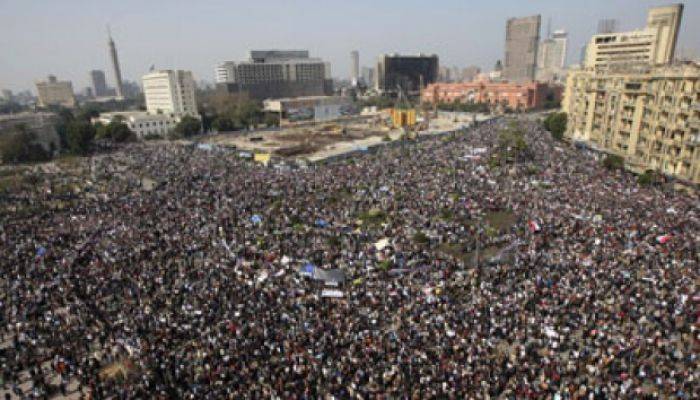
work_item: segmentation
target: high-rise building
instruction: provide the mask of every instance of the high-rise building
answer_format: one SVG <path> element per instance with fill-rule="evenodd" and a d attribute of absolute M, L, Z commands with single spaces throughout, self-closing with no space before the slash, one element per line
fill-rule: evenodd
<path fill-rule="evenodd" d="M 374 87 L 375 69 L 371 67 L 362 67 L 361 72 L 361 77 L 364 84 L 368 87 Z"/>
<path fill-rule="evenodd" d="M 357 86 L 360 76 L 359 55 L 359 51 L 355 50 L 351 52 L 351 82 L 353 86 Z"/>
<path fill-rule="evenodd" d="M 133 98 L 138 97 L 141 93 L 141 89 L 138 83 L 134 81 L 124 80 L 122 83 L 122 89 L 124 98 Z M 109 89 L 111 93 L 114 89 Z"/>
<path fill-rule="evenodd" d="M 444 66 L 440 66 L 439 68 L 438 75 L 438 81 L 444 83 L 452 82 L 452 70 L 448 67 Z"/>
<path fill-rule="evenodd" d="M 567 47 L 567 33 L 561 29 L 551 34 L 552 35 L 541 43 L 538 53 L 538 61 L 537 80 L 544 81 L 552 82 L 561 80 L 565 74 L 565 70 Z"/>
<path fill-rule="evenodd" d="M 520 18 L 512 18 L 507 21 L 506 34 L 506 41 L 505 64 L 503 75 L 504 78 L 510 81 L 519 82 L 531 81 L 535 79 L 537 60 L 538 48 L 540 37 L 541 15 Z"/>
<path fill-rule="evenodd" d="M 112 62 L 113 70 L 115 81 L 115 85 L 116 93 L 117 97 L 123 97 L 123 92 L 122 79 L 118 57 L 116 47 L 111 35 L 109 32 L 109 38 L 108 42 L 110 53 L 110 57 Z"/>
<path fill-rule="evenodd" d="M 675 54 L 675 48 L 681 21 L 683 8 L 682 4 L 652 8 L 648 12 L 647 26 L 642 29 L 626 32 L 599 34 L 594 35 L 588 43 L 585 66 L 599 70 L 624 69 L 634 65 L 667 64 L 673 61 Z"/>
<path fill-rule="evenodd" d="M 92 93 L 95 97 L 100 97 L 107 96 L 108 92 L 104 71 L 100 70 L 91 70 L 90 73 Z"/>
<path fill-rule="evenodd" d="M 261 100 L 269 98 L 279 98 L 308 96 L 331 95 L 333 86 L 329 64 L 318 58 L 310 58 L 307 50 L 257 50 L 250 52 L 250 60 L 238 63 L 228 62 L 220 64 L 217 68 L 217 88 L 228 93 L 239 93 L 248 95 L 252 99 Z"/>
<path fill-rule="evenodd" d="M 377 79 L 375 82 L 375 88 L 380 92 L 392 94 L 398 93 L 399 90 L 403 90 L 405 94 L 419 94 L 422 88 L 437 81 L 439 70 L 439 61 L 437 55 L 400 55 L 396 54 L 386 55 L 380 56 L 377 66 Z"/>
<path fill-rule="evenodd" d="M 142 78 L 147 110 L 149 114 L 157 114 L 161 113 L 179 116 L 190 115 L 188 116 L 198 117 L 197 105 L 195 95 L 195 83 L 191 72 L 180 70 L 160 70 L 149 73 Z"/>
<path fill-rule="evenodd" d="M 310 55 L 308 50 L 252 50 L 250 53 L 250 60 L 254 63 L 270 63 L 278 61 L 282 61 L 304 59 L 309 59 Z"/>
<path fill-rule="evenodd" d="M 68 107 L 70 108 L 75 107 L 76 103 L 71 81 L 57 81 L 56 77 L 52 75 L 49 75 L 47 81 L 40 81 L 36 82 L 36 86 L 38 95 L 38 105 L 42 107 L 52 106 L 54 105 Z"/>
<path fill-rule="evenodd" d="M 227 61 L 217 64 L 215 71 L 215 83 L 220 83 L 235 82 L 235 78 L 236 66 L 235 62 L 231 61 Z"/>

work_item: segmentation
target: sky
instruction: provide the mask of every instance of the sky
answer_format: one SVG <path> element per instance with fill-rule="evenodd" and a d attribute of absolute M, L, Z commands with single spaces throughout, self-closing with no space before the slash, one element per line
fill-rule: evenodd
<path fill-rule="evenodd" d="M 546 35 L 548 19 L 553 29 L 566 29 L 569 33 L 568 63 L 578 63 L 581 48 L 595 32 L 599 19 L 616 18 L 622 31 L 645 26 L 647 8 L 667 4 L 673 1 L 645 0 L 253 0 L 0 0 L 0 87 L 13 90 L 34 89 L 34 82 L 51 74 L 73 81 L 74 90 L 78 91 L 89 85 L 89 70 L 105 69 L 109 86 L 114 82 L 107 44 L 107 27 L 109 23 L 117 47 L 124 80 L 138 80 L 154 64 L 156 68 L 192 70 L 197 80 L 213 81 L 214 69 L 217 62 L 246 60 L 249 49 L 308 49 L 312 55 L 330 62 L 333 77 L 347 78 L 350 71 L 350 51 L 359 50 L 361 66 L 373 66 L 381 53 L 436 53 L 442 66 L 478 66 L 487 71 L 504 55 L 505 26 L 507 18 L 542 14 L 542 36 Z M 679 43 L 682 52 L 700 57 L 700 0 L 686 0 Z"/>

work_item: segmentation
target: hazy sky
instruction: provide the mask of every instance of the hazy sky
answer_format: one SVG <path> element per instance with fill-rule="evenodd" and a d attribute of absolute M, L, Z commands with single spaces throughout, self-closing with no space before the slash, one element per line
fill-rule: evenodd
<path fill-rule="evenodd" d="M 657 0 L 307 0 L 169 0 L 0 0 L 0 87 L 15 90 L 34 88 L 33 82 L 49 74 L 72 80 L 76 92 L 89 84 L 88 74 L 91 69 L 105 69 L 110 86 L 114 82 L 107 49 L 106 25 L 110 23 L 117 46 L 124 78 L 137 81 L 151 66 L 192 70 L 198 80 L 213 81 L 214 64 L 221 61 L 246 59 L 248 50 L 261 48 L 292 48 L 309 49 L 311 54 L 331 62 L 333 77 L 347 77 L 350 68 L 349 51 L 359 49 L 361 65 L 370 67 L 383 52 L 434 53 L 439 55 L 441 65 L 477 65 L 490 70 L 496 60 L 503 58 L 506 18 L 541 14 L 543 19 L 542 36 L 546 34 L 547 21 L 551 17 L 553 29 L 566 29 L 570 36 L 568 62 L 578 62 L 581 48 L 594 32 L 600 18 L 617 18 L 621 29 L 643 28 L 647 7 L 671 3 Z M 700 54 L 700 0 L 686 0 L 679 46 L 685 53 Z"/>

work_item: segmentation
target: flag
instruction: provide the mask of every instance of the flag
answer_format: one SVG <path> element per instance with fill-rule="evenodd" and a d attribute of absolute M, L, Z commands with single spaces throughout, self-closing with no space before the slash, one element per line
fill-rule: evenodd
<path fill-rule="evenodd" d="M 307 263 L 301 268 L 300 273 L 301 275 L 313 278 L 315 274 L 315 267 L 312 263 Z"/>
<path fill-rule="evenodd" d="M 256 214 L 251 217 L 250 220 L 253 224 L 259 224 L 262 222 L 262 218 L 261 216 Z"/>
<path fill-rule="evenodd" d="M 530 231 L 533 233 L 539 232 L 541 229 L 540 225 L 534 220 L 530 220 L 528 224 Z"/>
<path fill-rule="evenodd" d="M 670 234 L 665 234 L 667 235 L 661 235 L 656 237 L 657 242 L 661 244 L 664 244 L 670 241 L 672 237 Z"/>
<path fill-rule="evenodd" d="M 46 254 L 47 250 L 45 247 L 42 246 L 38 248 L 36 253 L 36 257 L 39 258 L 43 257 Z"/>

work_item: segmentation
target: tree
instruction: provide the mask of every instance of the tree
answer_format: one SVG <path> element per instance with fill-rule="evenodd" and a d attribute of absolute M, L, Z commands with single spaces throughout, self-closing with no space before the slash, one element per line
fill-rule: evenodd
<path fill-rule="evenodd" d="M 275 113 L 266 113 L 263 122 L 266 126 L 270 127 L 275 126 L 275 127 L 279 126 L 279 114 Z"/>
<path fill-rule="evenodd" d="M 203 132 L 207 132 L 211 131 L 213 127 L 213 123 L 218 116 L 216 112 L 212 110 L 208 107 L 206 107 L 202 104 L 199 105 L 198 111 L 200 118 Z"/>
<path fill-rule="evenodd" d="M 76 119 L 84 120 L 85 121 L 90 122 L 92 118 L 95 118 L 99 116 L 101 110 L 98 106 L 94 105 L 89 105 L 78 111 L 76 115 Z"/>
<path fill-rule="evenodd" d="M 237 106 L 233 116 L 238 125 L 247 127 L 252 126 L 256 126 L 260 121 L 259 115 L 261 111 L 260 106 L 256 103 L 252 101 L 241 101 Z"/>
<path fill-rule="evenodd" d="M 105 125 L 100 124 L 96 125 L 96 137 L 102 139 L 108 139 L 118 143 L 130 142 L 136 140 L 136 134 L 130 130 L 127 124 L 123 122 L 123 119 L 119 117 L 115 117 L 109 124 Z"/>
<path fill-rule="evenodd" d="M 551 133 L 554 138 L 558 140 L 562 140 L 567 126 L 567 114 L 562 112 L 563 113 L 553 113 L 548 115 L 544 121 L 544 127 Z"/>
<path fill-rule="evenodd" d="M 517 122 L 512 122 L 508 127 L 499 133 L 499 141 L 495 151 L 488 165 L 493 168 L 499 166 L 504 166 L 510 163 L 528 161 L 533 159 L 534 155 L 525 139 L 523 130 Z"/>
<path fill-rule="evenodd" d="M 235 123 L 232 118 L 225 116 L 219 116 L 213 121 L 211 125 L 213 129 L 217 131 L 222 132 L 232 131 L 236 129 Z"/>
<path fill-rule="evenodd" d="M 75 120 L 67 124 L 66 134 L 67 143 L 69 151 L 74 154 L 81 155 L 87 154 L 90 150 L 94 141 L 95 135 L 95 127 L 86 121 L 81 121 Z"/>
<path fill-rule="evenodd" d="M 184 116 L 181 120 L 175 127 L 175 133 L 179 136 L 187 138 L 196 135 L 200 133 L 201 129 L 201 124 L 199 120 L 193 117 L 189 116 Z"/>
<path fill-rule="evenodd" d="M 35 162 L 46 161 L 51 158 L 51 154 L 44 149 L 41 144 L 37 143 L 37 138 L 35 133 L 30 131 L 23 123 L 14 128 L 13 132 L 5 136 L 0 144 L 0 155 L 4 163 L 9 163 L 14 164 L 28 162 Z"/>
<path fill-rule="evenodd" d="M 655 171 L 650 169 L 645 171 L 644 173 L 638 176 L 638 184 L 645 186 L 649 186 L 654 185 L 661 182 L 661 178 L 660 174 Z"/>
<path fill-rule="evenodd" d="M 489 105 L 485 103 L 465 103 L 454 101 L 456 102 L 442 102 L 438 103 L 438 109 L 442 111 L 455 112 L 464 112 L 489 113 Z"/>
<path fill-rule="evenodd" d="M 610 170 L 624 169 L 624 158 L 620 156 L 612 154 L 607 154 L 603 160 L 603 166 Z"/>
<path fill-rule="evenodd" d="M 68 131 L 68 125 L 75 120 L 75 118 L 71 110 L 66 108 L 61 107 L 56 110 L 57 115 L 58 119 L 55 124 L 55 128 L 60 140 L 60 144 L 62 149 L 68 148 Z"/>

